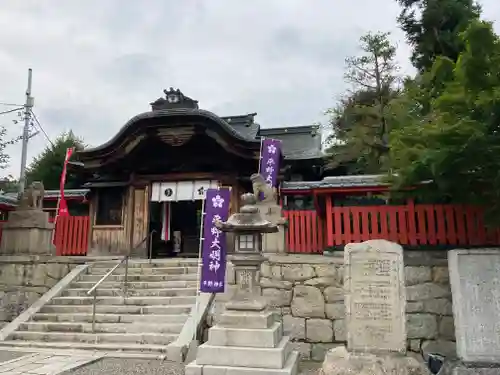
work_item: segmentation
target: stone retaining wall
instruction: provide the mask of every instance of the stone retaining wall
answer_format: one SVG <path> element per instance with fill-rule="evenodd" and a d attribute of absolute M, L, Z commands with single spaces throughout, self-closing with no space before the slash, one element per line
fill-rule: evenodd
<path fill-rule="evenodd" d="M 39 256 L 0 256 L 0 327 L 6 323 L 11 321 L 37 300 L 75 267 L 76 265 L 85 263 L 86 258 L 82 257 L 73 258 L 63 257 Z"/>
<path fill-rule="evenodd" d="M 345 344 L 346 338 L 343 281 L 344 268 L 342 253 L 338 253 L 331 256 L 307 255 L 267 255 L 267 260 L 261 267 L 261 279 L 262 294 L 267 297 L 270 304 L 282 316 L 285 333 L 290 336 L 304 359 L 322 361 L 327 350 L 335 346 Z M 405 270 L 407 297 L 407 322 L 408 350 L 418 353 L 433 351 L 437 348 L 454 354 L 455 348 L 451 297 L 446 256 L 446 252 L 405 252 Z M 234 289 L 234 285 L 230 285 L 227 292 L 219 297 L 210 323 L 213 324 L 223 307 L 223 302 L 227 300 Z M 227 280 L 229 284 L 234 283 L 234 270 L 230 264 L 227 271 Z"/>

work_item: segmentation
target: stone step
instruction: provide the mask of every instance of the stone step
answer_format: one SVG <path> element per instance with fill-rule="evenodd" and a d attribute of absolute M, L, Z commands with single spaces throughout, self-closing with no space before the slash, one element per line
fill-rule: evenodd
<path fill-rule="evenodd" d="M 128 289 L 127 290 L 127 297 L 169 297 L 192 296 L 196 296 L 197 288 L 174 288 L 162 289 L 158 288 L 154 289 Z M 97 290 L 97 296 L 122 296 L 123 292 L 121 288 L 111 288 L 99 287 Z M 70 288 L 63 291 L 61 295 L 71 297 L 87 296 L 88 289 Z"/>
<path fill-rule="evenodd" d="M 12 340 L 35 341 L 77 342 L 96 343 L 125 343 L 146 344 L 167 345 L 176 339 L 178 335 L 174 334 L 144 333 L 85 333 L 63 332 L 46 332 L 24 331 L 15 331 L 8 337 Z"/>
<path fill-rule="evenodd" d="M 96 333 L 142 333 L 179 334 L 184 324 L 171 324 L 160 322 L 156 323 L 96 323 L 94 328 Z M 60 332 L 83 333 L 94 333 L 91 323 L 65 322 L 30 321 L 20 325 L 19 330 L 21 331 L 40 332 Z"/>
<path fill-rule="evenodd" d="M 141 274 L 133 275 L 127 275 L 127 282 L 152 282 L 175 281 L 196 281 L 198 276 L 195 272 L 191 274 L 171 274 L 165 275 L 151 274 L 145 275 Z M 79 281 L 96 283 L 101 280 L 104 275 L 96 274 L 91 274 L 87 275 L 82 275 L 79 279 Z M 113 274 L 107 277 L 106 280 L 107 282 L 111 282 L 124 281 L 124 275 Z"/>
<path fill-rule="evenodd" d="M 165 297 L 157 297 L 153 296 L 145 297 L 129 297 L 125 298 L 117 296 L 112 297 L 104 296 L 97 296 L 96 300 L 96 304 L 109 305 L 133 305 L 137 306 L 154 305 L 185 305 L 189 304 L 194 305 L 196 302 L 196 296 Z M 60 297 L 53 298 L 49 304 L 54 305 L 92 305 L 94 300 L 94 296 L 62 296 Z"/>
<path fill-rule="evenodd" d="M 291 352 L 287 359 L 284 367 L 279 369 L 268 368 L 246 367 L 219 366 L 207 365 L 199 365 L 196 360 L 188 364 L 185 369 L 185 375 L 219 375 L 223 374 L 238 375 L 298 375 L 298 369 L 299 357 L 298 352 Z"/>
<path fill-rule="evenodd" d="M 180 258 L 178 259 L 154 259 L 150 261 L 145 259 L 146 260 L 129 260 L 128 265 L 129 268 L 149 268 L 166 267 L 189 266 L 189 267 L 198 265 L 199 261 L 197 258 L 190 258 L 186 259 Z M 97 262 L 91 264 L 92 268 L 106 268 L 110 269 L 116 266 L 117 262 L 108 261 L 106 262 Z M 119 269 L 124 266 L 123 264 Z"/>
<path fill-rule="evenodd" d="M 144 315 L 136 314 L 96 314 L 95 318 L 97 323 L 155 323 L 160 322 L 163 324 L 184 324 L 188 318 L 190 314 L 179 314 L 148 314 Z M 33 321 L 62 322 L 77 322 L 92 323 L 92 314 L 78 313 L 37 313 L 32 317 Z"/>
<path fill-rule="evenodd" d="M 134 315 L 145 314 L 162 314 L 166 315 L 177 314 L 189 314 L 193 305 L 194 304 L 178 305 L 151 305 L 147 306 L 127 305 L 98 305 L 96 307 L 96 313 L 101 314 L 130 314 Z M 59 314 L 63 313 L 86 314 L 92 314 L 92 305 L 53 305 L 47 304 L 41 309 L 40 313 L 52 313 Z"/>
<path fill-rule="evenodd" d="M 131 353 L 166 353 L 167 347 L 166 345 L 145 344 L 121 343 L 96 343 L 74 342 L 57 342 L 35 341 L 13 340 L 7 340 L 3 341 L 0 341 L 0 347 L 7 347 L 11 348 L 20 347 L 24 348 L 55 349 L 83 350 L 102 351 L 128 352 Z"/>
<path fill-rule="evenodd" d="M 195 275 L 198 271 L 198 267 L 179 266 L 177 267 L 171 267 L 131 268 L 128 269 L 128 274 L 131 275 L 178 275 L 194 273 Z M 93 275 L 104 275 L 109 272 L 112 268 L 102 267 L 91 267 L 89 273 Z M 116 269 L 113 273 L 115 275 L 123 275 L 125 272 L 125 268 L 121 267 Z"/>
<path fill-rule="evenodd" d="M 138 281 L 132 282 L 128 281 L 128 289 L 158 289 L 181 288 L 196 288 L 197 284 L 196 280 L 188 281 L 190 280 L 182 280 L 178 281 L 169 281 L 147 282 Z M 79 288 L 88 290 L 92 288 L 95 284 L 95 282 L 85 281 L 76 281 L 69 286 L 72 288 Z M 106 280 L 100 284 L 100 288 L 114 288 L 123 289 L 123 282 L 117 281 L 108 281 Z"/>
<path fill-rule="evenodd" d="M 247 367 L 270 368 L 280 369 L 284 367 L 287 359 L 292 350 L 292 346 L 289 341 L 289 337 L 284 336 L 279 345 L 275 348 L 240 347 L 232 346 L 217 346 L 206 343 L 199 346 L 197 352 L 196 363 L 202 365 L 225 366 L 238 366 Z"/>

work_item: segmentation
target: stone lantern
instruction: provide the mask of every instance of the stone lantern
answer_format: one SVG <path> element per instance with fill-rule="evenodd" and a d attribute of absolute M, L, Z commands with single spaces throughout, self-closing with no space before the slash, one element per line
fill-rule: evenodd
<path fill-rule="evenodd" d="M 255 195 L 251 193 L 246 193 L 241 196 L 241 207 L 240 212 L 231 215 L 226 222 L 219 222 L 215 224 L 221 231 L 234 233 L 234 242 L 235 253 L 231 258 L 236 274 L 236 282 L 238 287 L 233 297 L 226 305 L 226 309 L 231 310 L 238 310 L 261 311 L 265 309 L 267 305 L 265 301 L 260 295 L 260 290 L 258 276 L 258 272 L 263 261 L 262 251 L 263 233 L 278 233 L 278 226 L 262 218 L 257 205 L 257 200 Z"/>
<path fill-rule="evenodd" d="M 207 342 L 198 347 L 196 359 L 185 367 L 185 375 L 216 374 L 246 375 L 251 374 L 274 375 L 296 375 L 298 371 L 299 354 L 292 349 L 289 337 L 283 335 L 283 325 L 274 312 L 267 310 L 267 304 L 260 294 L 258 272 L 263 261 L 262 251 L 263 233 L 278 233 L 278 226 L 262 218 L 257 205 L 257 200 L 255 194 L 245 194 L 241 196 L 242 206 L 239 212 L 230 216 L 227 221 L 214 223 L 220 230 L 234 233 L 235 253 L 230 258 L 234 266 L 238 287 L 235 294 L 226 305 L 226 310 L 219 318 L 217 324 L 209 329 Z"/>

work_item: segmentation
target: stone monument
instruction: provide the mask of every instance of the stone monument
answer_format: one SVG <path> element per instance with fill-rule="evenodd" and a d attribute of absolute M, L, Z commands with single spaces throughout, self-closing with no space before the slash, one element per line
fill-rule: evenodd
<path fill-rule="evenodd" d="M 270 253 L 286 253 L 286 242 L 285 237 L 286 233 L 287 221 L 283 216 L 281 206 L 277 202 L 277 197 L 276 190 L 269 185 L 261 174 L 256 173 L 250 176 L 252 182 L 253 192 L 255 196 L 262 199 L 257 201 L 257 205 L 263 218 L 278 227 L 278 231 L 274 233 L 265 233 L 263 236 L 263 252 Z"/>
<path fill-rule="evenodd" d="M 3 225 L 0 247 L 0 255 L 55 255 L 55 249 L 52 243 L 52 239 L 54 224 L 49 223 L 49 217 L 48 213 L 42 210 L 42 206 L 44 194 L 44 187 L 42 182 L 34 182 L 21 194 L 17 209 L 9 213 L 8 221 Z"/>
<path fill-rule="evenodd" d="M 462 375 L 500 375 L 500 249 L 488 250 L 480 249 L 472 250 L 453 250 L 448 252 L 448 259 L 453 302 L 458 361 L 444 366 L 440 373 Z"/>
<path fill-rule="evenodd" d="M 277 226 L 262 218 L 257 207 L 257 200 L 255 194 L 243 194 L 242 199 L 242 206 L 239 213 L 234 214 L 225 222 L 219 222 L 215 225 L 222 230 L 234 233 L 235 253 L 231 258 L 235 269 L 238 288 L 231 300 L 225 305 L 225 311 L 221 316 L 218 324 L 210 329 L 207 342 L 199 346 L 196 359 L 186 366 L 185 375 L 218 375 L 222 374 L 241 375 L 259 374 L 266 375 L 276 375 L 297 374 L 298 353 L 293 351 L 288 337 L 284 336 L 282 324 L 272 312 L 268 311 L 266 301 L 261 295 L 258 276 L 262 260 L 262 234 L 277 232 Z"/>
<path fill-rule="evenodd" d="M 414 358 L 406 356 L 406 318 L 405 314 L 406 298 L 404 282 L 404 271 L 403 250 L 400 245 L 384 240 L 373 240 L 360 243 L 348 244 L 344 250 L 344 259 L 345 267 L 344 280 L 347 336 L 348 342 L 347 347 L 338 347 L 328 352 L 321 371 L 326 375 L 345 375 L 349 374 L 372 375 L 384 374 L 413 375 L 429 374 L 428 370 Z"/>

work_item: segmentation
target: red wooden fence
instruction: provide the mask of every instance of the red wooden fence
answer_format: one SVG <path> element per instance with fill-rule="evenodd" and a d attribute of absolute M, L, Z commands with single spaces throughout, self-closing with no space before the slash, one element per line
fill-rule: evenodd
<path fill-rule="evenodd" d="M 89 216 L 71 216 L 69 217 L 59 217 L 57 220 L 54 237 L 54 244 L 56 248 L 56 254 L 65 256 L 70 255 L 86 255 L 88 250 L 89 224 Z M 2 233 L 1 226 L 5 221 L 0 221 L 0 241 Z M 50 223 L 54 221 L 53 219 L 49 219 Z"/>
<path fill-rule="evenodd" d="M 410 246 L 488 246 L 500 244 L 500 229 L 487 229 L 483 220 L 483 212 L 480 208 L 458 205 L 417 205 L 410 204 L 399 206 L 371 206 L 349 207 L 327 207 L 327 246 L 342 245 L 352 242 L 360 242 L 372 239 L 385 239 Z"/>
<path fill-rule="evenodd" d="M 299 211 L 283 211 L 285 217 L 288 221 L 288 227 L 286 236 L 288 252 L 311 253 L 321 253 L 325 246 L 323 224 L 321 219 L 314 210 L 301 210 Z"/>
<path fill-rule="evenodd" d="M 56 247 L 57 255 L 86 255 L 88 249 L 89 231 L 90 227 L 89 216 L 69 216 L 67 217 L 58 217 L 55 230 L 54 243 Z"/>

